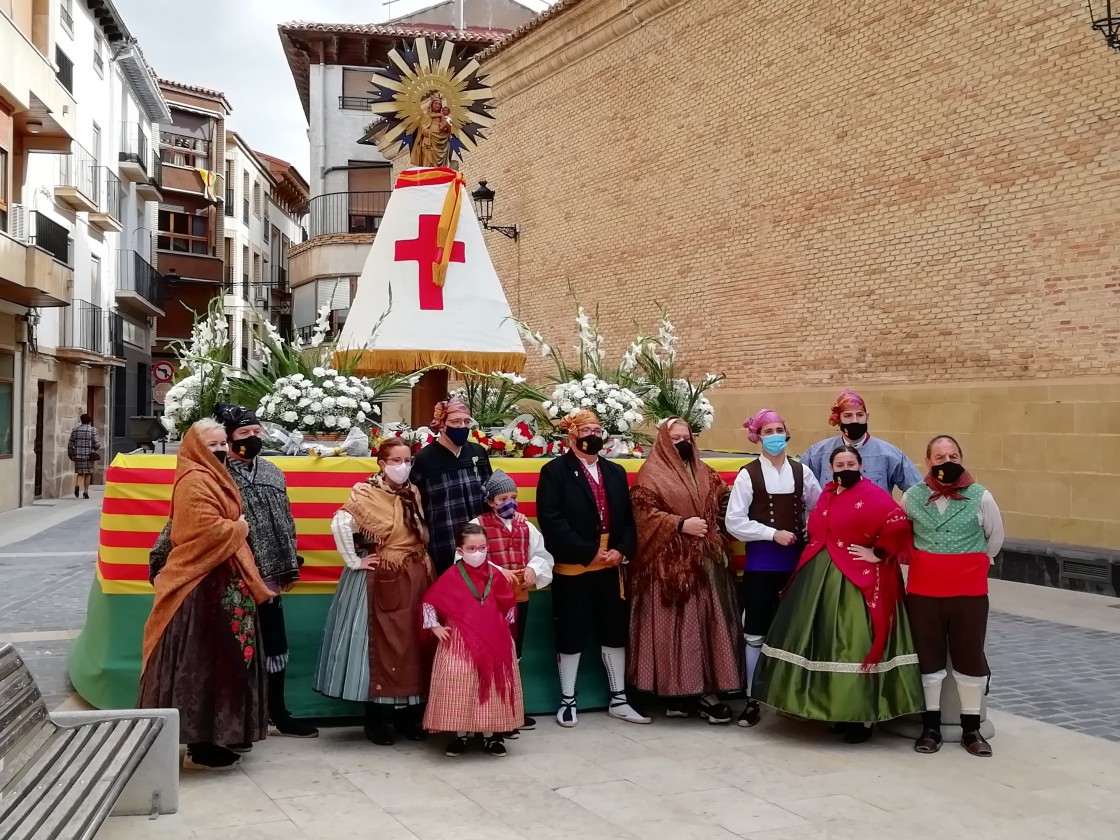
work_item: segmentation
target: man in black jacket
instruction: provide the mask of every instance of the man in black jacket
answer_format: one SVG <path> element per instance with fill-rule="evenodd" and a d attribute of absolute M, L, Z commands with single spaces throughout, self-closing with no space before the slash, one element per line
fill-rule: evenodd
<path fill-rule="evenodd" d="M 605 440 L 599 417 L 589 411 L 581 411 L 560 426 L 569 433 L 570 452 L 542 467 L 537 488 L 537 519 L 547 548 L 556 560 L 552 590 L 554 622 L 562 695 L 557 721 L 564 728 L 578 724 L 576 694 L 578 666 L 589 626 L 593 626 L 601 647 L 611 695 L 609 715 L 633 723 L 651 723 L 629 705 L 625 692 L 625 649 L 630 624 L 622 566 L 635 549 L 636 536 L 626 471 L 619 465 L 598 457 Z"/>

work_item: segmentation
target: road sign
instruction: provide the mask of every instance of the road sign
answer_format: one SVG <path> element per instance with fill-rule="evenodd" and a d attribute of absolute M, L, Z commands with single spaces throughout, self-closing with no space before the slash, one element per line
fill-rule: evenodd
<path fill-rule="evenodd" d="M 165 403 L 166 396 L 172 386 L 169 382 L 161 382 L 154 387 L 152 397 L 154 402 L 160 405 Z"/>
<path fill-rule="evenodd" d="M 154 364 L 152 376 L 159 383 L 168 383 L 172 380 L 174 373 L 174 367 L 170 361 L 160 361 Z"/>

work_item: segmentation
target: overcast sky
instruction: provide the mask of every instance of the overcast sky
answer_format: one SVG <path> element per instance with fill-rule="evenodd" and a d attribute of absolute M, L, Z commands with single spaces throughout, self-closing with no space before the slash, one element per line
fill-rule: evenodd
<path fill-rule="evenodd" d="M 229 124 L 255 149 L 292 162 L 307 178 L 309 166 L 307 123 L 277 34 L 277 24 L 296 20 L 337 23 L 380 23 L 389 17 L 382 0 L 355 3 L 351 0 L 204 0 L 115 0 L 116 6 L 156 72 L 163 78 L 223 91 L 234 109 Z M 433 0 L 395 0 L 390 10 L 395 17 L 435 4 Z M 548 8 L 552 0 L 524 0 L 525 5 L 538 9 Z"/>

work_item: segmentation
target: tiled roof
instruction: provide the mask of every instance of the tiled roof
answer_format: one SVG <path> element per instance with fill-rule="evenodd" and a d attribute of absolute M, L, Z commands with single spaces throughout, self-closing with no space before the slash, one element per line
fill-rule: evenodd
<path fill-rule="evenodd" d="M 305 191 L 309 190 L 309 186 L 299 171 L 290 163 L 286 161 L 259 151 L 253 152 L 268 166 L 273 176 L 278 180 L 285 178 L 292 178 L 298 183 L 302 185 Z"/>
<path fill-rule="evenodd" d="M 165 79 L 160 79 L 159 84 L 173 89 L 189 93 L 194 93 L 209 97 L 223 102 L 227 110 L 232 111 L 232 107 L 226 98 L 223 92 L 198 86 L 187 84 Z"/>
<path fill-rule="evenodd" d="M 329 34 L 371 35 L 397 39 L 405 39 L 426 36 L 435 36 L 460 43 L 495 43 L 508 33 L 508 30 L 477 27 L 468 27 L 464 30 L 460 30 L 455 27 L 433 24 L 409 24 L 399 25 L 377 24 L 342 24 L 303 22 L 296 21 L 279 25 L 281 33 L 296 34 L 300 32 L 312 32 Z"/>
<path fill-rule="evenodd" d="M 510 33 L 499 41 L 481 52 L 478 57 L 480 61 L 484 61 L 543 25 L 550 20 L 570 9 L 580 4 L 583 0 L 557 0 L 552 6 Z"/>

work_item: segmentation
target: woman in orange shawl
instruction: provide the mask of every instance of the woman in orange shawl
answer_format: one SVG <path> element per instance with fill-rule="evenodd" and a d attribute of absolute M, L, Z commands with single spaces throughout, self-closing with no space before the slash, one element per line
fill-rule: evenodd
<path fill-rule="evenodd" d="M 711 724 L 729 724 L 733 712 L 717 698 L 717 692 L 738 691 L 742 686 L 742 635 L 727 542 L 720 529 L 729 490 L 718 474 L 701 460 L 689 424 L 679 417 L 662 422 L 652 453 L 640 470 L 631 492 L 638 537 L 637 557 L 631 566 L 631 607 L 629 678 L 634 687 L 668 699 L 668 717 L 686 717 L 695 710 Z"/>
<path fill-rule="evenodd" d="M 194 424 L 184 438 L 179 451 L 171 505 L 171 552 L 155 583 L 155 600 L 144 630 L 143 662 L 138 707 L 179 709 L 181 740 L 189 744 L 185 767 L 212 769 L 231 767 L 239 763 L 239 755 L 227 745 L 247 752 L 252 742 L 264 739 L 267 731 L 266 672 L 258 647 L 257 605 L 272 597 L 261 579 L 247 542 L 248 526 L 242 513 L 240 493 L 223 464 L 227 449 L 226 432 L 216 420 L 204 419 Z"/>

